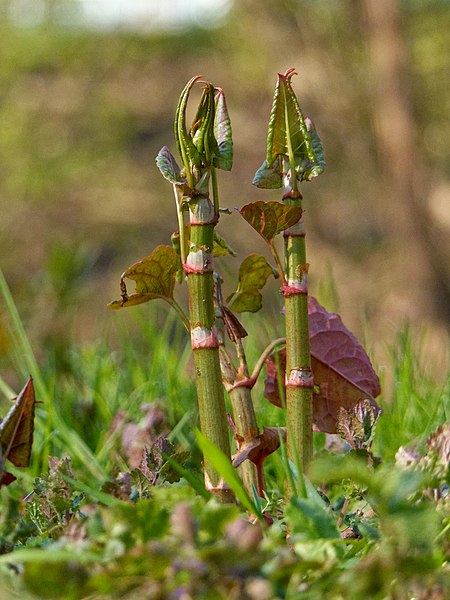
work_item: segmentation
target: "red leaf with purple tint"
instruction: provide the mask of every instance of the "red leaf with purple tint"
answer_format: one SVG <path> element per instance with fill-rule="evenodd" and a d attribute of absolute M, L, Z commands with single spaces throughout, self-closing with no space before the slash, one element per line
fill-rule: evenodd
<path fill-rule="evenodd" d="M 359 400 L 369 399 L 375 408 L 379 407 L 373 399 L 380 394 L 379 380 L 365 351 L 350 331 L 346 328 L 337 314 L 329 313 L 313 298 L 309 296 L 308 303 L 312 366 L 315 383 L 313 405 L 314 430 L 335 434 L 339 408 L 351 409 Z M 264 395 L 272 403 L 278 406 L 283 405 L 279 393 L 277 366 L 278 361 L 284 387 L 286 359 L 285 348 L 278 352 L 277 360 L 273 353 L 266 361 L 266 375 Z"/>

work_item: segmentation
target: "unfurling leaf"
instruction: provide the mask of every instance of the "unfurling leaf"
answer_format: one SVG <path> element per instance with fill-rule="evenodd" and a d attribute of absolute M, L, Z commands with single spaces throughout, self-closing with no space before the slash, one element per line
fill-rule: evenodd
<path fill-rule="evenodd" d="M 268 202 L 258 201 L 246 205 L 241 208 L 239 212 L 243 217 L 263 238 L 266 242 L 270 243 L 274 237 L 282 231 L 289 228 L 299 221 L 302 214 L 302 210 L 299 206 L 287 205 L 274 201 Z"/>
<path fill-rule="evenodd" d="M 232 167 L 233 159 L 233 148 L 231 124 L 224 93 L 221 88 L 216 88 L 215 114 L 214 127 L 214 133 L 218 146 L 218 154 L 214 159 L 213 164 L 218 168 L 229 171 Z"/>
<path fill-rule="evenodd" d="M 165 145 L 159 152 L 156 158 L 156 163 L 162 175 L 169 181 L 173 184 L 182 185 L 186 180 L 181 176 L 181 170 L 174 157 Z"/>
<path fill-rule="evenodd" d="M 321 174 L 324 170 L 326 165 L 325 161 L 323 148 L 318 134 L 312 121 L 306 116 L 305 121 L 311 140 L 312 146 L 315 156 L 313 162 L 311 162 L 308 169 L 303 174 L 303 179 L 309 181 Z"/>
<path fill-rule="evenodd" d="M 186 182 L 190 188 L 201 192 L 205 190 L 207 181 L 204 177 L 209 177 L 209 167 L 213 166 L 221 169 L 228 170 L 232 169 L 233 150 L 231 124 L 223 91 L 209 83 L 200 81 L 200 77 L 194 77 L 187 83 L 180 97 L 175 118 L 175 136 L 183 167 L 182 173 L 186 175 Z M 188 131 L 186 124 L 186 114 L 189 97 L 192 89 L 197 82 L 203 86 L 203 92 L 191 126 Z M 167 168 L 164 160 L 164 169 L 170 173 L 168 179 L 176 177 L 171 164 Z"/>
<path fill-rule="evenodd" d="M 213 160 L 219 153 L 218 144 L 214 134 L 215 106 L 215 100 L 214 98 L 215 90 L 213 85 L 209 83 L 204 83 L 203 92 L 197 111 L 192 124 L 190 132 L 193 142 L 197 149 L 203 165 L 211 165 Z"/>
<path fill-rule="evenodd" d="M 256 172 L 252 182 L 254 186 L 264 189 L 277 189 L 282 187 L 283 183 L 283 175 L 281 161 L 280 159 L 274 162 L 273 167 L 269 167 L 267 161 L 264 161 L 260 168 Z"/>
<path fill-rule="evenodd" d="M 0 425 L 0 445 L 2 457 L 10 461 L 17 467 L 28 467 L 30 460 L 33 438 L 34 427 L 35 399 L 34 389 L 32 379 L 30 378 L 15 400 L 13 405 L 5 418 Z"/>
<path fill-rule="evenodd" d="M 308 304 L 312 368 L 315 385 L 313 404 L 313 422 L 316 430 L 335 434 L 340 406 L 349 411 L 361 400 L 367 399 L 374 408 L 379 411 L 379 407 L 373 399 L 381 392 L 378 378 L 365 351 L 355 338 L 343 324 L 339 316 L 328 312 L 313 298 L 309 296 Z M 266 362 L 267 372 L 264 395 L 268 400 L 279 407 L 282 403 L 279 395 L 277 365 L 277 361 L 280 368 L 279 375 L 284 386 L 286 362 L 285 349 L 278 352 L 278 362 L 272 354 Z"/>
<path fill-rule="evenodd" d="M 122 274 L 121 283 L 122 299 L 112 302 L 107 306 L 113 309 L 140 304 L 157 298 L 172 299 L 176 275 L 179 265 L 179 259 L 177 253 L 172 247 L 163 245 L 158 245 L 150 255 L 132 265 Z M 125 277 L 136 282 L 136 293 L 129 296 L 128 295 L 124 281 Z"/>
<path fill-rule="evenodd" d="M 295 175 L 299 181 L 312 179 L 323 172 L 325 165 L 322 148 L 319 137 L 312 124 L 309 120 L 304 119 L 300 106 L 291 85 L 291 78 L 295 73 L 294 69 L 289 69 L 283 74 L 278 74 L 278 78 L 274 96 L 268 131 L 266 160 L 255 176 L 253 183 L 259 187 L 270 188 L 281 187 L 283 174 L 279 168 L 280 157 L 288 164 L 286 171 L 295 168 Z M 291 177 L 295 176 L 291 172 Z"/>
<path fill-rule="evenodd" d="M 259 290 L 263 288 L 269 276 L 274 275 L 274 271 L 263 256 L 256 254 L 250 254 L 242 263 L 239 270 L 239 282 L 237 290 L 227 298 L 229 308 L 236 312 L 257 312 L 262 306 L 262 296 Z"/>
<path fill-rule="evenodd" d="M 189 175 L 193 166 L 200 167 L 201 161 L 199 153 L 193 142 L 191 135 L 188 133 L 186 123 L 186 110 L 190 92 L 195 83 L 202 77 L 196 76 L 187 83 L 180 96 L 176 112 L 175 123 L 175 137 L 178 150 L 185 168 Z M 193 188 L 193 181 L 189 181 L 189 185 Z"/>

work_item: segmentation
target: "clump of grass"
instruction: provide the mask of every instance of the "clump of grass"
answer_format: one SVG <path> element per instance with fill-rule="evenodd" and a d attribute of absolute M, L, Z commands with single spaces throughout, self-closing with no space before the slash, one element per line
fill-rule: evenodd
<path fill-rule="evenodd" d="M 435 378 L 430 371 L 427 359 L 423 354 L 420 342 L 414 342 L 411 330 L 406 327 L 398 332 L 395 342 L 390 350 L 391 362 L 388 368 L 392 378 L 391 391 L 382 396 L 381 403 L 384 412 L 377 429 L 377 434 L 375 442 L 375 450 L 386 460 L 393 460 L 397 451 L 400 446 L 415 444 L 418 449 L 422 447 L 430 433 L 439 425 L 450 420 L 450 378 L 448 374 L 442 382 L 436 382 Z M 449 352 L 444 347 L 442 352 Z"/>

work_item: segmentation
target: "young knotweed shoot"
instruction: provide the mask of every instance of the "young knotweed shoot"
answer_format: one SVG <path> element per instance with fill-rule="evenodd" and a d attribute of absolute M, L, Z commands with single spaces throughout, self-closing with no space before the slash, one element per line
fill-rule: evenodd
<path fill-rule="evenodd" d="M 238 288 L 223 302 L 220 276 L 214 272 L 213 257 L 235 253 L 215 230 L 220 214 L 216 168 L 230 170 L 232 165 L 232 148 L 231 127 L 223 91 L 194 77 L 190 80 L 180 96 L 175 121 L 175 137 L 182 164 L 181 168 L 167 147 L 163 147 L 156 158 L 156 163 L 164 177 L 172 184 L 176 202 L 178 229 L 172 236 L 172 247 L 160 245 L 147 257 L 129 267 L 123 274 L 121 280 L 122 299 L 110 304 L 113 309 L 139 304 L 155 298 L 165 299 L 179 314 L 190 334 L 194 357 L 201 432 L 226 455 L 230 455 L 222 382 L 229 395 L 236 427 L 236 442 L 239 450 L 242 444 L 262 446 L 264 442 L 259 433 L 251 395 L 251 391 L 264 361 L 260 361 L 257 373 L 250 376 L 242 340 L 247 334 L 233 312 L 257 312 L 262 306 L 261 290 L 271 275 L 277 277 L 282 265 L 278 262 L 275 270 L 262 255 L 252 254 L 240 264 Z M 294 207 L 286 207 L 274 202 L 268 217 L 266 236 L 270 239 L 276 233 L 290 226 L 300 217 L 301 211 Z M 262 464 L 254 466 L 249 460 L 239 469 L 248 493 L 263 489 Z M 229 498 L 229 491 L 205 456 L 205 476 L 208 485 L 217 496 L 225 500 Z M 203 92 L 192 125 L 188 131 L 186 124 L 186 111 L 190 92 L 196 83 L 203 84 Z M 187 280 L 189 300 L 189 320 L 173 296 L 176 281 L 181 282 Z M 235 347 L 238 364 L 236 369 L 225 348 L 225 331 Z M 128 295 L 124 279 L 135 280 L 136 293 Z"/>
<path fill-rule="evenodd" d="M 293 68 L 279 75 L 274 96 L 268 131 L 266 160 L 256 174 L 253 182 L 257 187 L 271 189 L 283 187 L 283 208 L 297 211 L 298 216 L 292 224 L 284 229 L 284 268 L 280 269 L 282 273 L 282 289 L 285 301 L 286 331 L 286 397 L 288 440 L 288 451 L 291 459 L 298 459 L 301 466 L 305 468 L 312 456 L 312 405 L 314 382 L 311 366 L 308 318 L 307 276 L 309 265 L 306 261 L 305 232 L 302 210 L 302 196 L 298 186 L 301 181 L 309 181 L 322 173 L 325 165 L 320 140 L 311 122 L 304 119 L 300 106 L 291 85 L 291 79 L 295 72 Z M 270 241 L 269 246 L 278 265 L 280 261 L 273 245 Z M 242 215 L 254 226 L 254 221 L 246 217 L 250 204 Z M 261 235 L 268 241 L 261 230 Z"/>
<path fill-rule="evenodd" d="M 198 77 L 193 77 L 187 84 L 181 94 L 177 107 L 174 130 L 176 142 L 182 164 L 181 168 L 167 147 L 163 147 L 157 157 L 156 162 L 162 174 L 173 186 L 177 212 L 178 232 L 172 239 L 173 247 L 159 246 L 150 256 L 131 267 L 121 276 L 136 280 L 136 294 L 127 297 L 126 288 L 122 287 L 122 300 L 111 304 L 113 308 L 144 302 L 157 297 L 164 298 L 183 316 L 183 311 L 173 297 L 173 290 L 176 278 L 181 279 L 180 272 L 187 278 L 189 300 L 189 319 L 182 317 L 190 332 L 195 368 L 201 432 L 229 458 L 230 450 L 219 357 L 219 343 L 214 304 L 213 257 L 215 244 L 223 251 L 226 246 L 215 234 L 214 230 L 219 218 L 219 204 L 216 168 L 231 170 L 233 156 L 231 126 L 223 90 L 203 81 Z M 224 501 L 232 498 L 231 492 L 205 456 L 205 478 L 208 486 L 215 495 Z M 186 123 L 186 112 L 191 91 L 196 83 L 202 85 L 203 91 L 192 125 L 188 131 Z"/>

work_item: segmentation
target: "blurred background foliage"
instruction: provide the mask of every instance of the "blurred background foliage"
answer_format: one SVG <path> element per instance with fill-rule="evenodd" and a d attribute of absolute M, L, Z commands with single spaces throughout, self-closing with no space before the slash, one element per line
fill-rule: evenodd
<path fill-rule="evenodd" d="M 227 0 L 161 2 L 149 0 L 0 0 L 0 262 L 36 349 L 56 345 L 62 355 L 71 341 L 89 341 L 108 333 L 113 341 L 118 315 L 105 309 L 106 303 L 119 295 L 119 275 L 128 265 L 146 255 L 159 243 L 167 243 L 176 225 L 172 191 L 158 172 L 153 161 L 162 144 L 174 149 L 172 121 L 179 94 L 188 78 L 199 73 L 225 90 L 233 123 L 235 158 L 233 172 L 220 174 L 222 205 L 232 209 L 254 200 L 280 199 L 278 192 L 264 192 L 251 186 L 252 176 L 264 158 L 267 126 L 276 74 L 294 65 L 299 73 L 293 83 L 305 113 L 314 120 L 326 151 L 327 168 L 322 178 L 304 185 L 311 289 L 332 310 L 339 310 L 348 326 L 361 337 L 367 332 L 378 365 L 382 370 L 386 348 L 407 320 L 420 335 L 427 331 L 426 349 L 436 374 L 445 372 L 450 311 L 449 108 L 450 4 L 449 0 Z M 264 247 L 237 214 L 222 217 L 220 231 L 243 259 L 248 252 L 264 252 Z M 8 377 L 8 340 L 5 310 L 0 310 L 0 367 Z M 238 259 L 226 258 L 224 273 L 237 271 Z M 278 316 L 278 305 L 268 306 L 265 315 Z M 236 283 L 233 275 L 225 292 Z"/>

